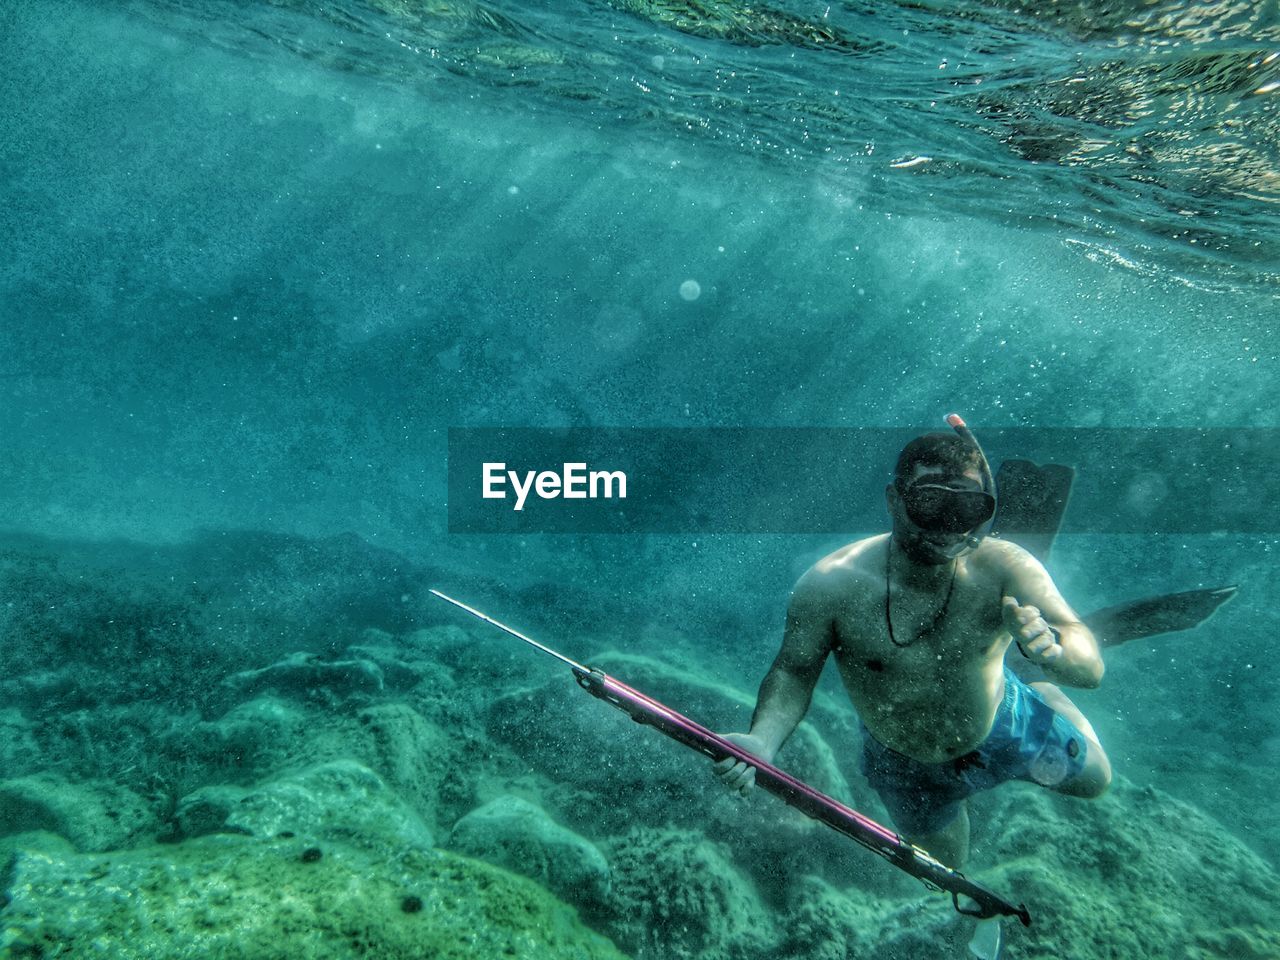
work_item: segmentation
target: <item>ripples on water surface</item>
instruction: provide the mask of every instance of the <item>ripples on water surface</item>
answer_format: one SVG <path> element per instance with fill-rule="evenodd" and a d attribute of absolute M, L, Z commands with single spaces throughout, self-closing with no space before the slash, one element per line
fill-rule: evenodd
<path fill-rule="evenodd" d="M 554 110 L 623 138 L 692 138 L 821 177 L 835 188 L 853 177 L 899 209 L 955 209 L 993 219 L 1066 223 L 1085 255 L 1215 288 L 1280 280 L 1280 114 L 1280 3 L 834 3 L 779 0 L 769 4 L 688 0 L 593 0 L 552 4 L 395 0 L 333 3 L 134 0 L 135 12 L 232 48 L 271 58 L 287 53 L 419 91 L 426 105 L 476 96 L 517 109 Z"/>

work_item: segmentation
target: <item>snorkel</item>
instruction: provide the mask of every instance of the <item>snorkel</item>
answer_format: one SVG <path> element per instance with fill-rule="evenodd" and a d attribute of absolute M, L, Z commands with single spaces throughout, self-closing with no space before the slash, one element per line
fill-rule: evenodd
<path fill-rule="evenodd" d="M 974 449 L 981 463 L 982 483 L 982 491 L 991 496 L 992 500 L 998 502 L 995 481 L 989 463 L 981 446 L 965 422 L 958 414 L 952 413 L 945 418 L 948 425 L 967 443 Z M 970 530 L 964 539 L 954 550 L 953 557 L 958 556 L 966 550 L 976 550 L 982 541 L 990 532 L 995 520 L 995 508 L 989 518 L 980 525 Z"/>

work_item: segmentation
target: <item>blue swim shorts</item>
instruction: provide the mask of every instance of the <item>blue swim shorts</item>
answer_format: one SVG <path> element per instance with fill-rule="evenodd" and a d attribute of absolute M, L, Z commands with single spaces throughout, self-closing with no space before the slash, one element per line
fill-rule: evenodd
<path fill-rule="evenodd" d="M 877 742 L 863 725 L 863 773 L 884 802 L 898 830 L 909 836 L 937 833 L 959 815 L 961 800 L 1010 780 L 1024 780 L 1054 787 L 1078 775 L 1086 764 L 1087 740 L 1071 722 L 1057 712 L 1006 667 L 1005 672 L 1005 694 L 988 737 L 973 751 L 953 761 L 936 764 L 920 763 Z"/>

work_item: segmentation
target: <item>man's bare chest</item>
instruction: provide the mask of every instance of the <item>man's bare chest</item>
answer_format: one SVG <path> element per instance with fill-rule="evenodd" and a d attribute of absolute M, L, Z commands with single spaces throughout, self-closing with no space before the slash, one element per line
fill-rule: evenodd
<path fill-rule="evenodd" d="M 911 667 L 928 672 L 931 664 L 943 663 L 952 670 L 962 661 L 981 660 L 1003 632 L 999 586 L 970 577 L 947 591 L 923 591 L 895 586 L 891 591 L 860 590 L 843 599 L 833 617 L 834 653 L 840 665 L 884 673 Z"/>

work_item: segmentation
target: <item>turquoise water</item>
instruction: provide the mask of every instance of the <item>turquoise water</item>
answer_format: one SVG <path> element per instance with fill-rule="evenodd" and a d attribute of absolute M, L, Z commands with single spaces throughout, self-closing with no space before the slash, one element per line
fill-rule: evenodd
<path fill-rule="evenodd" d="M 107 4 L 11 1 L 0 14 L 0 425 L 5 754 L 0 754 L 0 853 L 24 851 L 5 871 L 4 929 L 54 931 L 66 956 L 88 955 L 63 922 L 133 929 L 92 897 L 72 909 L 47 892 L 109 850 L 193 865 L 230 857 L 208 888 L 254 890 L 257 848 L 208 850 L 201 841 L 265 836 L 267 816 L 224 832 L 204 789 L 258 790 L 255 811 L 302 792 L 286 778 L 320 763 L 357 761 L 389 783 L 387 798 L 349 771 L 334 775 L 395 821 L 406 804 L 426 833 L 325 832 L 323 814 L 284 830 L 330 851 L 366 834 L 372 863 L 407 845 L 460 853 L 453 825 L 489 800 L 515 793 L 605 852 L 614 892 L 590 903 L 534 877 L 629 956 L 954 956 L 964 944 L 945 904 L 830 838 L 794 837 L 767 797 L 729 813 L 689 766 L 576 692 L 554 666 L 486 634 L 420 633 L 463 625 L 425 593 L 438 585 L 580 658 L 634 654 L 607 669 L 727 728 L 746 725 L 756 687 L 777 650 L 788 589 L 810 563 L 848 538 L 820 535 L 467 536 L 448 533 L 446 442 L 449 427 L 936 427 L 955 409 L 975 427 L 1276 427 L 1280 258 L 1280 10 L 1264 4 L 720 3 L 134 2 Z M 1078 956 L 1275 956 L 1277 837 L 1274 824 L 1280 689 L 1272 662 L 1275 535 L 1226 529 L 1210 534 L 1063 535 L 1050 568 L 1067 599 L 1082 612 L 1135 597 L 1238 582 L 1241 594 L 1203 627 L 1115 650 L 1103 687 L 1078 698 L 1115 760 L 1118 789 L 1093 805 L 1009 789 L 976 832 L 974 873 L 1046 910 L 1071 889 L 1093 930 Z M 855 721 L 830 675 L 811 714 L 815 739 L 797 759 L 882 817 L 856 768 Z M 374 956 L 426 949 L 400 927 L 433 911 L 364 910 Z M 306 652 L 346 665 L 340 676 L 297 669 L 227 681 Z M 1189 897 L 1195 906 L 1165 940 L 1135 923 Z M 759 834 L 777 828 L 810 858 L 778 870 Z M 1050 921 L 1012 944 L 1025 957 L 1065 950 Z M 530 956 L 580 948 L 524 931 L 510 941 Z M 882 486 L 888 464 L 855 462 L 841 483 Z M 655 757 L 592 782 L 615 748 Z M 232 946 L 268 935 L 218 916 Z M 643 891 L 688 889 L 689 915 Z M 1229 909 L 1211 899 L 1220 884 L 1249 892 Z M 158 933 L 146 955 L 184 955 Z M 329 890 L 307 873 L 297 902 Z M 570 764 L 577 736 L 600 752 Z M 519 708 L 526 687 L 542 715 Z"/>

